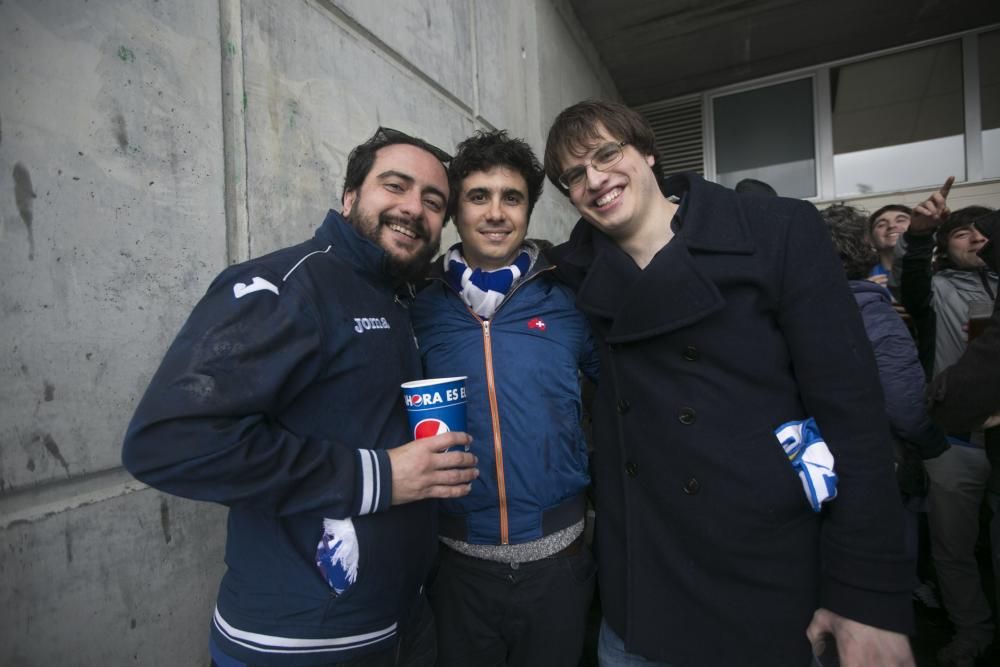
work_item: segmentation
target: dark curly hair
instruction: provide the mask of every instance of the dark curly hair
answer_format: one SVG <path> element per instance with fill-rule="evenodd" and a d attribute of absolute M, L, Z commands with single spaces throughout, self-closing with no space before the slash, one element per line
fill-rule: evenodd
<path fill-rule="evenodd" d="M 849 280 L 862 280 L 868 277 L 878 260 L 877 254 L 869 239 L 868 230 L 868 218 L 864 212 L 854 207 L 846 205 L 833 205 L 819 212 L 820 216 L 826 225 Z"/>
<path fill-rule="evenodd" d="M 631 145 L 642 154 L 654 156 L 653 170 L 658 182 L 662 180 L 659 151 L 656 146 L 655 133 L 644 117 L 632 109 L 620 103 L 598 99 L 590 99 L 573 105 L 562 111 L 556 118 L 548 133 L 544 157 L 545 172 L 550 182 L 565 195 L 569 194 L 558 180 L 564 168 L 562 162 L 568 156 L 583 157 L 602 140 L 598 131 L 603 128 L 611 137 Z"/>
<path fill-rule="evenodd" d="M 472 173 L 488 171 L 498 166 L 509 168 L 517 172 L 525 179 L 528 190 L 528 213 L 529 217 L 542 191 L 544 184 L 544 172 L 541 165 L 529 145 L 521 139 L 510 137 L 505 130 L 486 131 L 482 130 L 458 144 L 457 151 L 450 164 L 448 171 L 449 183 L 452 194 L 449 203 L 448 217 L 452 217 L 456 209 L 462 181 Z"/>
<path fill-rule="evenodd" d="M 950 212 L 947 218 L 937 229 L 935 233 L 936 244 L 934 252 L 934 271 L 957 268 L 948 253 L 948 242 L 952 234 L 960 229 L 967 228 L 973 225 L 976 220 L 985 217 L 994 210 L 985 206 L 972 205 Z"/>

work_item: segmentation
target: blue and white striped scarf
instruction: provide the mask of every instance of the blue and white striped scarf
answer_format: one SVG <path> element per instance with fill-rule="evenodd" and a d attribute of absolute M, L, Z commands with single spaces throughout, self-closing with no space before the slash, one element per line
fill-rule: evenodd
<path fill-rule="evenodd" d="M 484 271 L 478 268 L 473 269 L 468 266 L 461 252 L 461 243 L 451 247 L 444 258 L 445 277 L 449 285 L 457 291 L 463 300 L 476 314 L 485 319 L 491 318 L 507 294 L 516 283 L 528 273 L 537 256 L 537 250 L 534 245 L 526 242 L 513 264 L 493 271 Z"/>

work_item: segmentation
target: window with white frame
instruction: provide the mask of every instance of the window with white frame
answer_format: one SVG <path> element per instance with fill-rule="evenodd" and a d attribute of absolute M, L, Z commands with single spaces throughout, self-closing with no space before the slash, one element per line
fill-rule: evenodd
<path fill-rule="evenodd" d="M 732 188 L 745 177 L 767 182 L 780 193 L 801 198 L 816 196 L 816 165 L 812 78 L 807 78 L 716 98 L 713 102 L 714 133 L 716 150 L 715 161 L 717 182 Z"/>
<path fill-rule="evenodd" d="M 965 158 L 962 53 L 961 42 L 956 40 L 829 69 L 835 196 L 841 196 L 898 190 L 943 182 L 951 174 L 961 181 L 966 179 Z"/>
<path fill-rule="evenodd" d="M 1000 177 L 1000 28 L 989 29 L 856 58 L 704 93 L 705 175 L 730 188 L 743 178 L 755 178 L 769 183 L 783 196 L 824 199 L 938 186 L 951 174 L 959 181 L 974 181 Z"/>
<path fill-rule="evenodd" d="M 983 177 L 1000 177 L 1000 29 L 980 36 L 978 44 L 979 60 L 980 99 L 982 134 Z"/>

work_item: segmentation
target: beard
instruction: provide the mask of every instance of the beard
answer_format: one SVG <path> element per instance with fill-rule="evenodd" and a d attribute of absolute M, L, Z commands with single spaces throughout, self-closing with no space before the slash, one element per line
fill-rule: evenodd
<path fill-rule="evenodd" d="M 432 239 L 426 225 L 422 219 L 405 219 L 385 213 L 380 213 L 376 219 L 362 211 L 359 198 L 346 219 L 361 235 L 376 244 L 385 251 L 385 272 L 398 282 L 413 282 L 424 277 L 432 259 L 438 252 L 440 245 L 440 238 Z M 383 232 L 389 229 L 390 223 L 404 227 L 414 233 L 419 240 L 423 240 L 423 246 L 414 253 L 402 256 L 398 255 L 384 245 L 381 240 Z"/>

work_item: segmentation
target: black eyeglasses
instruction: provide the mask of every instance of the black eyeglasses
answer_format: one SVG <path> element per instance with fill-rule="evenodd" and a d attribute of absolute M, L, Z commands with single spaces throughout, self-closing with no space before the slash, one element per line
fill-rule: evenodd
<path fill-rule="evenodd" d="M 623 157 L 623 148 L 629 142 L 624 141 L 616 143 L 610 142 L 597 147 L 592 157 L 587 163 L 575 166 L 565 171 L 559 176 L 558 181 L 567 191 L 572 190 L 581 185 L 586 179 L 588 166 L 592 166 L 596 171 L 605 172 L 620 161 Z"/>
<path fill-rule="evenodd" d="M 447 163 L 452 160 L 452 156 L 443 150 L 424 140 L 413 136 L 392 128 L 384 127 L 380 126 L 376 131 L 370 141 L 376 143 L 382 143 L 385 145 L 402 143 L 412 145 L 423 149 L 429 152 L 442 162 Z"/>

